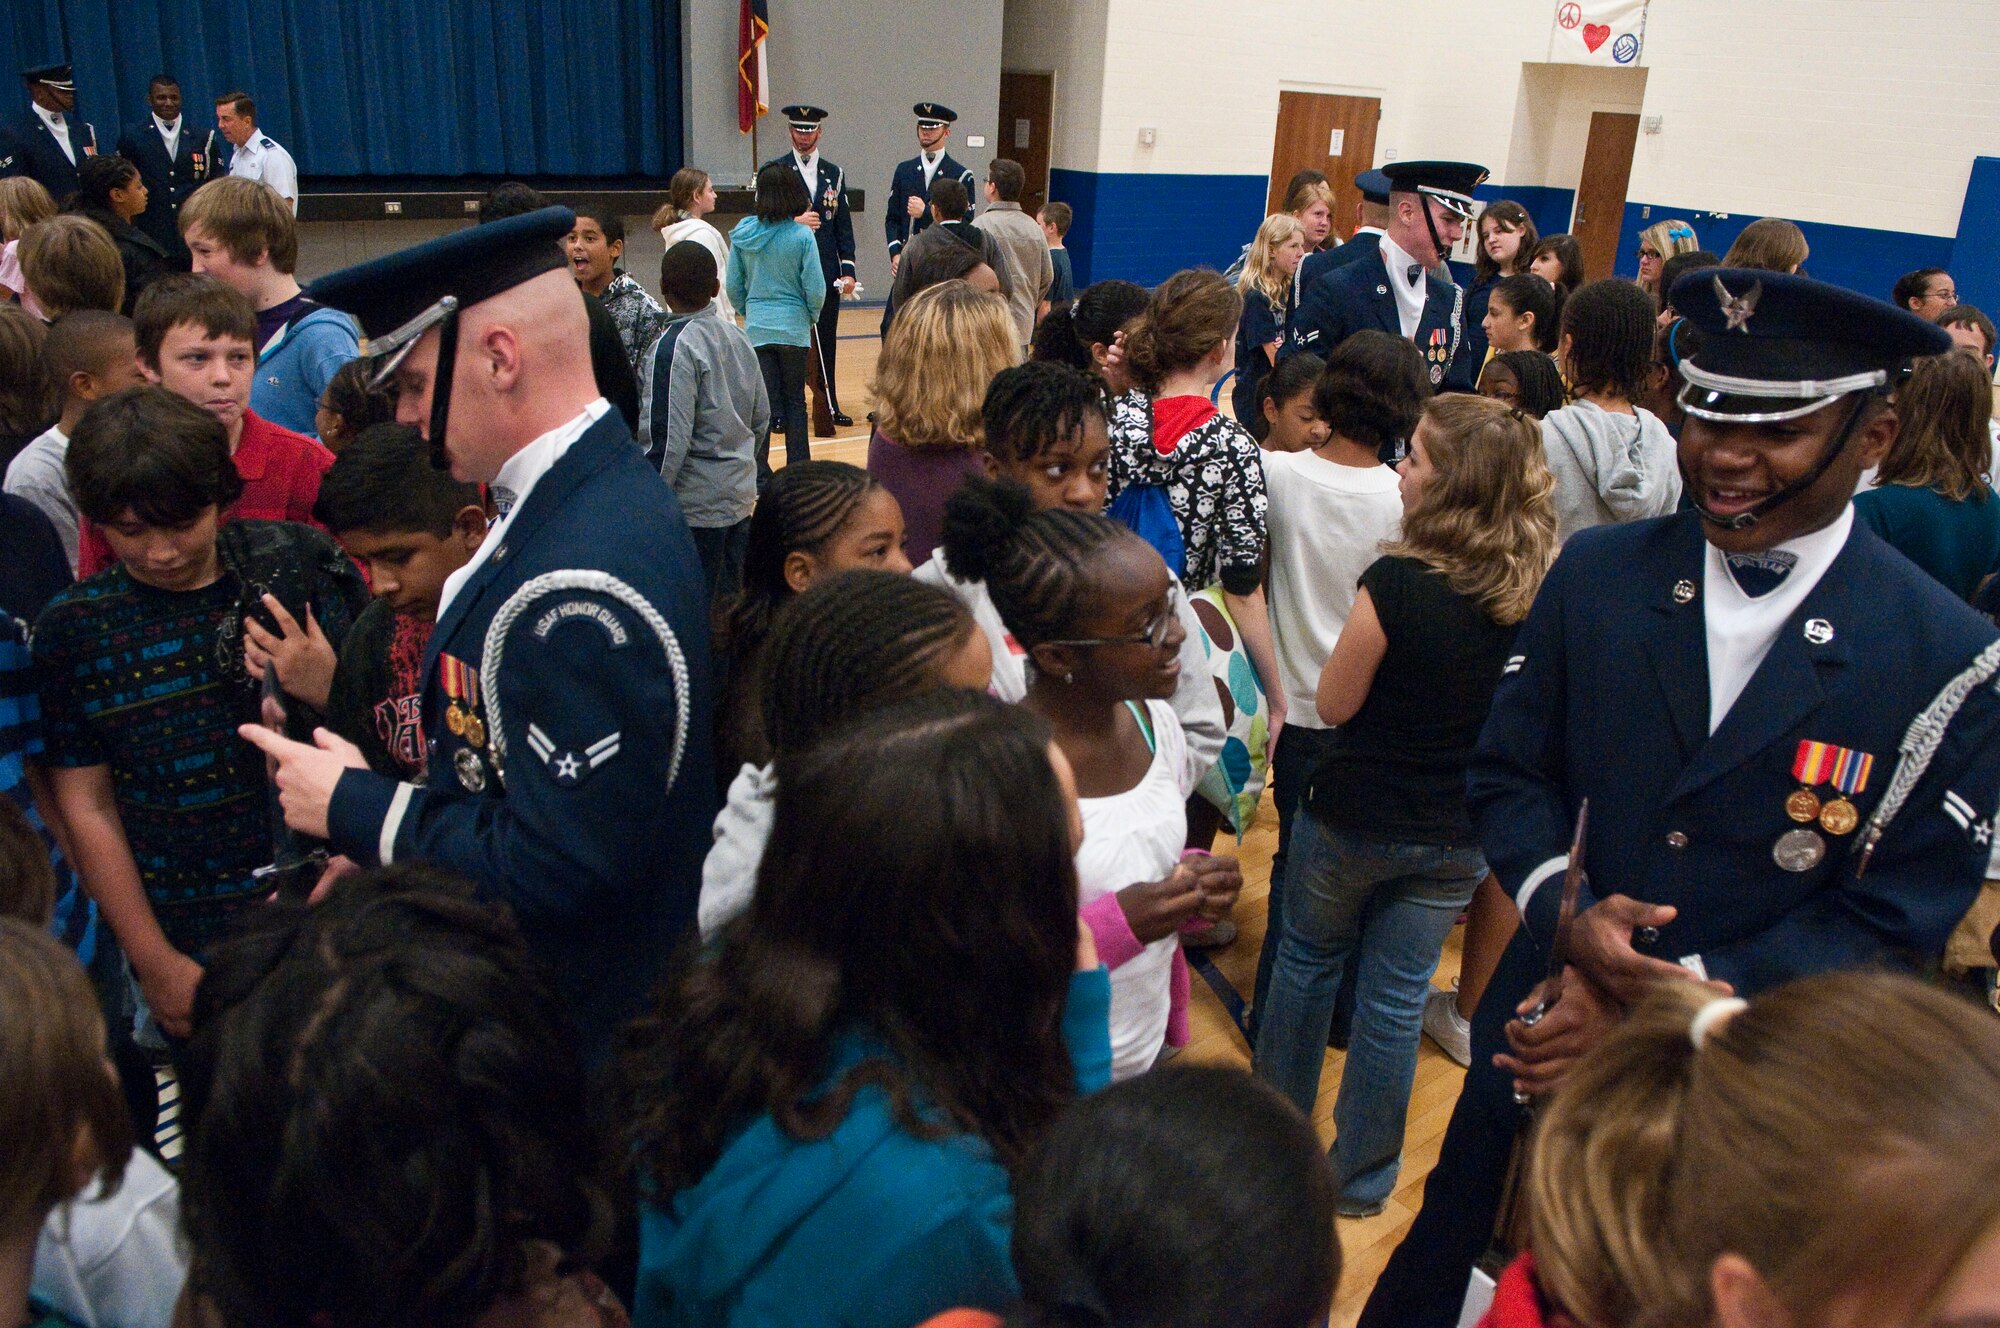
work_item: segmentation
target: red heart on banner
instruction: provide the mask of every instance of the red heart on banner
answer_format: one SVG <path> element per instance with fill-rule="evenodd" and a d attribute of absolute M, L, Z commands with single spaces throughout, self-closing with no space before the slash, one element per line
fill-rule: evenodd
<path fill-rule="evenodd" d="M 1584 43 L 1589 51 L 1594 52 L 1602 46 L 1611 36 L 1611 29 L 1608 25 L 1586 24 L 1583 29 L 1583 37 Z"/>

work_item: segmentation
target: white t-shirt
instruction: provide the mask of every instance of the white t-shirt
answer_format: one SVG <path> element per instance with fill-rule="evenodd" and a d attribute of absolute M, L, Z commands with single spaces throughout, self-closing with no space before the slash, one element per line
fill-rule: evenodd
<path fill-rule="evenodd" d="M 107 1195 L 95 1184 L 80 1197 L 53 1210 L 40 1231 L 34 1262 L 32 1294 L 83 1328 L 168 1328 L 186 1274 L 187 1254 L 179 1234 L 179 1185 L 148 1152 L 134 1149 L 119 1188 Z"/>
<path fill-rule="evenodd" d="M 1402 511 L 1397 472 L 1388 466 L 1354 467 L 1330 462 L 1311 451 L 1292 453 L 1266 452 L 1263 458 L 1269 506 L 1267 516 L 1270 549 L 1269 610 L 1279 671 L 1286 692 L 1286 724 L 1316 729 L 1326 727 L 1318 717 L 1316 697 L 1320 675 L 1353 606 L 1361 574 L 1381 556 L 1381 544 L 1398 536 Z"/>
<path fill-rule="evenodd" d="M 1145 705 L 1154 736 L 1153 758 L 1140 782 L 1119 795 L 1079 799 L 1085 838 L 1076 858 L 1080 905 L 1085 906 L 1130 885 L 1162 879 L 1172 872 L 1185 847 L 1187 831 L 1185 803 L 1193 788 L 1188 778 L 1181 726 L 1168 702 L 1152 700 Z M 1141 953 L 1111 972 L 1110 1026 L 1113 1081 L 1130 1078 L 1151 1068 L 1164 1045 L 1170 1008 L 1172 957 L 1180 940 L 1172 935 L 1147 944 Z"/>
<path fill-rule="evenodd" d="M 719 230 L 703 218 L 685 217 L 681 220 L 660 229 L 663 246 L 670 249 L 676 244 L 686 241 L 699 243 L 709 250 L 715 258 L 719 277 L 727 270 L 728 248 L 726 239 Z M 724 289 L 719 289 L 715 298 L 718 311 L 723 318 L 733 322 L 737 315 Z"/>

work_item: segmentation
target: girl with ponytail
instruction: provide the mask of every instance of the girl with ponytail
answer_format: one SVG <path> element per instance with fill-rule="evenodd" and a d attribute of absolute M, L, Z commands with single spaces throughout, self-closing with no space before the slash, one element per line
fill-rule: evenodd
<path fill-rule="evenodd" d="M 1906 977 L 1883 973 L 1833 973 L 1788 983 L 1744 1003 L 1693 982 L 1664 984 L 1566 1077 L 1537 1126 L 1526 1187 L 1531 1249 L 1506 1272 L 1484 1328 L 1566 1323 L 1588 1328 L 1788 1328 L 1985 1326 L 2000 1318 L 2000 1022 L 1963 998 Z"/>
<path fill-rule="evenodd" d="M 718 274 L 727 270 L 728 242 L 720 231 L 705 218 L 717 208 L 716 191 L 709 173 L 685 166 L 670 179 L 669 198 L 653 215 L 650 223 L 660 233 L 664 249 L 669 250 L 682 241 L 693 241 L 708 249 L 714 257 Z M 726 320 L 734 322 L 736 314 L 725 290 L 719 289 L 715 298 L 719 314 Z"/>

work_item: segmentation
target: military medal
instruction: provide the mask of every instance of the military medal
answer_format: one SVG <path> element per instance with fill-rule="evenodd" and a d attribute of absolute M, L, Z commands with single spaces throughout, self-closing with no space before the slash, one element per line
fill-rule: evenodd
<path fill-rule="evenodd" d="M 483 792 L 486 785 L 486 774 L 482 760 L 477 752 L 469 748 L 460 748 L 453 755 L 453 765 L 460 783 L 468 792 L 476 794 Z"/>
<path fill-rule="evenodd" d="M 1865 791 L 1872 768 L 1872 755 L 1845 749 L 1839 749 L 1830 780 L 1840 795 L 1820 809 L 1819 824 L 1832 835 L 1842 836 L 1852 832 L 1860 822 L 1859 812 L 1849 798 Z"/>
<path fill-rule="evenodd" d="M 1810 824 L 1820 816 L 1822 806 L 1819 799 L 1810 789 L 1802 788 L 1790 794 L 1785 803 L 1786 814 L 1794 821 L 1803 824 Z"/>
<path fill-rule="evenodd" d="M 1785 812 L 1793 821 L 1809 825 L 1819 818 L 1823 806 L 1820 797 L 1813 791 L 1815 787 L 1830 780 L 1837 755 L 1844 750 L 1827 743 L 1802 740 L 1798 745 L 1792 772 L 1801 786 L 1786 799 Z"/>
<path fill-rule="evenodd" d="M 1779 837 L 1772 850 L 1773 859 L 1780 868 L 1791 873 L 1801 873 L 1811 870 L 1823 860 L 1826 850 L 1825 840 L 1816 832 L 1805 828 L 1797 828 L 1786 832 Z"/>
<path fill-rule="evenodd" d="M 450 702 L 443 721 L 452 735 L 463 739 L 473 747 L 483 747 L 485 740 L 483 723 L 476 715 L 479 703 L 479 682 L 477 673 L 470 664 L 452 655 L 441 653 L 439 659 L 439 677 L 441 687 Z"/>
<path fill-rule="evenodd" d="M 482 721 L 476 715 L 466 715 L 462 737 L 471 747 L 476 749 L 485 747 L 486 732 Z"/>
<path fill-rule="evenodd" d="M 465 731 L 466 715 L 460 708 L 458 702 L 454 699 L 446 711 L 444 722 L 447 730 L 455 736 L 463 737 Z"/>

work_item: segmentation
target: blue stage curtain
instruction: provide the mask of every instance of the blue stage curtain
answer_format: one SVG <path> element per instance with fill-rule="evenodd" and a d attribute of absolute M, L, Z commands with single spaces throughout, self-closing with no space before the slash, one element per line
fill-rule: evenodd
<path fill-rule="evenodd" d="M 212 97 L 240 89 L 257 100 L 259 126 L 291 151 L 306 176 L 662 176 L 679 168 L 682 142 L 679 5 L 669 0 L 128 0 L 0 0 L 0 69 L 10 90 L 0 104 L 9 119 L 26 109 L 13 70 L 67 56 L 75 64 L 81 116 L 95 124 L 109 149 L 122 125 L 143 119 L 148 80 L 160 71 L 179 79 L 192 126 L 213 127 Z"/>

